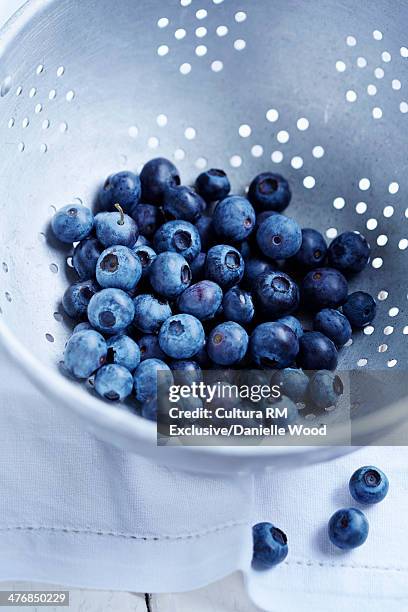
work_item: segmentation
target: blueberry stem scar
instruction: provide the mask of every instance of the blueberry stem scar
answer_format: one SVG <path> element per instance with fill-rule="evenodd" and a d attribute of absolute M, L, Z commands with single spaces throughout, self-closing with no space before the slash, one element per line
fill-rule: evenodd
<path fill-rule="evenodd" d="M 119 221 L 118 222 L 119 225 L 124 225 L 124 212 L 122 208 L 119 203 L 116 203 L 114 206 L 119 212 L 121 216 Z"/>

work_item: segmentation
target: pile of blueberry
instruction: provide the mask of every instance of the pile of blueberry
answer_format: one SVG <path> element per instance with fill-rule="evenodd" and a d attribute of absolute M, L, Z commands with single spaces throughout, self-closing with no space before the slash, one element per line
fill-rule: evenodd
<path fill-rule="evenodd" d="M 193 188 L 182 186 L 178 170 L 169 160 L 158 158 L 145 163 L 140 175 L 123 171 L 108 178 L 99 193 L 99 212 L 95 214 L 83 205 L 71 204 L 60 209 L 52 219 L 52 228 L 59 241 L 75 244 L 72 259 L 78 279 L 63 295 L 63 306 L 68 316 L 78 322 L 65 350 L 65 366 L 74 377 L 85 380 L 94 375 L 94 387 L 101 396 L 110 400 L 123 400 L 133 393 L 144 416 L 155 419 L 156 371 L 193 371 L 199 377 L 202 368 L 255 368 L 279 370 L 283 393 L 295 402 L 303 401 L 306 391 L 318 407 L 334 405 L 342 390 L 341 382 L 333 373 L 338 363 L 338 350 L 351 338 L 352 328 L 362 328 L 374 320 L 376 304 L 372 296 L 361 291 L 349 294 L 346 277 L 362 271 L 369 261 L 370 247 L 362 235 L 352 231 L 341 234 L 327 246 L 324 237 L 314 229 L 302 229 L 294 219 L 282 214 L 292 199 L 288 183 L 282 176 L 269 172 L 258 174 L 250 184 L 247 196 L 230 195 L 230 181 L 223 170 L 211 169 L 199 175 Z M 313 314 L 313 331 L 305 331 L 295 314 L 307 310 Z M 302 370 L 317 370 L 311 382 Z"/>
<path fill-rule="evenodd" d="M 330 519 L 328 525 L 328 535 L 331 542 L 340 549 L 349 550 L 362 545 L 367 540 L 369 529 L 369 523 L 364 513 L 357 508 L 351 507 L 337 510 Z M 284 560 L 288 553 L 287 536 L 283 531 L 268 522 L 262 522 L 253 526 L 253 559 L 252 564 L 255 569 L 268 569 L 278 564 Z M 373 466 L 363 466 L 354 472 L 349 482 L 349 491 L 354 500 L 364 505 L 379 503 L 386 497 L 389 489 L 389 482 L 387 476 L 379 469 Z"/>

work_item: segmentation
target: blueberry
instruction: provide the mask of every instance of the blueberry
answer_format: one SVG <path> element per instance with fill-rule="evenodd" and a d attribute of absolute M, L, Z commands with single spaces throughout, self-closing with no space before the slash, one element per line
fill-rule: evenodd
<path fill-rule="evenodd" d="M 302 236 L 300 227 L 296 221 L 288 217 L 278 214 L 276 214 L 263 221 L 257 231 L 256 238 L 258 246 L 264 255 L 273 259 L 286 259 L 295 255 L 301 246 Z"/>
<path fill-rule="evenodd" d="M 288 552 L 287 538 L 284 532 L 268 522 L 262 522 L 253 526 L 252 530 L 253 538 L 253 554 L 252 565 L 254 569 L 263 570 L 269 569 L 278 564 L 284 561 L 287 556 Z"/>
<path fill-rule="evenodd" d="M 144 333 L 152 334 L 153 333 L 158 333 L 163 322 L 171 316 L 172 312 L 170 306 L 167 301 L 161 299 L 149 294 L 142 294 L 135 297 L 133 301 L 135 310 L 134 320 L 133 322 L 135 326 Z"/>
<path fill-rule="evenodd" d="M 142 266 L 140 260 L 132 250 L 124 246 L 112 246 L 103 251 L 98 260 L 96 267 L 96 278 L 101 287 L 107 288 L 109 287 L 121 289 L 125 291 L 129 291 L 135 288 L 141 277 L 142 273 Z"/>
<path fill-rule="evenodd" d="M 343 312 L 353 327 L 358 328 L 363 328 L 372 322 L 375 317 L 377 308 L 375 300 L 370 294 L 362 291 L 358 291 L 349 295 L 343 306 Z"/>
<path fill-rule="evenodd" d="M 101 334 L 93 330 L 84 330 L 77 332 L 70 337 L 65 348 L 64 359 L 65 366 L 71 374 L 77 378 L 84 379 L 89 377 L 106 362 L 107 346 L 105 341 Z"/>
<path fill-rule="evenodd" d="M 161 381 L 157 379 L 160 372 L 164 373 L 167 380 L 167 376 L 172 379 L 171 369 L 162 361 L 158 359 L 146 359 L 139 364 L 134 373 L 134 388 L 136 399 L 141 402 L 146 402 L 152 398 L 156 398 L 158 393 L 158 383 Z"/>
<path fill-rule="evenodd" d="M 227 320 L 233 321 L 242 324 L 246 324 L 251 322 L 254 316 L 255 312 L 251 293 L 234 286 L 226 292 L 222 302 L 224 315 Z"/>
<path fill-rule="evenodd" d="M 294 261 L 303 268 L 308 269 L 313 269 L 322 266 L 326 257 L 327 251 L 327 247 L 326 242 L 321 233 L 314 229 L 306 228 L 302 230 L 302 240 L 300 248 L 294 256 Z"/>
<path fill-rule="evenodd" d="M 363 513 L 359 509 L 353 508 L 344 508 L 335 512 L 330 519 L 328 526 L 328 533 L 330 541 L 339 548 L 344 549 L 352 549 L 362 545 L 367 539 L 369 528 L 369 524 L 367 519 Z"/>
<path fill-rule="evenodd" d="M 103 333 L 114 335 L 123 332 L 131 323 L 134 317 L 134 305 L 132 299 L 124 291 L 114 288 L 108 288 L 102 290 L 91 298 L 88 307 L 88 317 L 91 324 L 94 328 Z"/>
<path fill-rule="evenodd" d="M 197 177 L 195 185 L 197 192 L 208 202 L 217 201 L 224 198 L 229 194 L 231 186 L 228 178 L 225 172 L 219 169 L 211 169 L 202 173 Z"/>
<path fill-rule="evenodd" d="M 210 247 L 214 245 L 215 241 L 215 233 L 211 217 L 206 216 L 202 216 L 196 221 L 195 226 L 199 234 L 201 243 L 201 247 L 203 251 L 207 251 Z"/>
<path fill-rule="evenodd" d="M 206 205 L 201 196 L 191 189 L 185 186 L 178 186 L 174 187 L 169 187 L 164 194 L 164 201 L 163 210 L 168 218 L 184 220 L 193 223 L 199 219 L 205 209 Z"/>
<path fill-rule="evenodd" d="M 299 338 L 303 335 L 304 331 L 302 325 L 299 320 L 295 317 L 291 315 L 287 315 L 278 319 L 278 322 L 282 323 L 286 325 L 291 329 L 292 329 L 298 338 Z"/>
<path fill-rule="evenodd" d="M 227 321 L 216 326 L 209 335 L 207 343 L 207 351 L 211 360 L 216 364 L 228 366 L 240 362 L 244 357 L 247 351 L 248 345 L 248 336 L 244 328 L 240 325 L 232 321 Z"/>
<path fill-rule="evenodd" d="M 196 281 L 202 280 L 204 276 L 205 270 L 206 253 L 201 252 L 193 260 L 190 264 L 192 275 L 193 280 Z"/>
<path fill-rule="evenodd" d="M 178 307 L 180 312 L 190 314 L 201 320 L 205 320 L 214 317 L 222 302 L 223 297 L 223 293 L 219 285 L 211 281 L 203 280 L 187 288 L 178 298 Z"/>
<path fill-rule="evenodd" d="M 146 334 L 139 339 L 138 344 L 140 349 L 141 361 L 154 358 L 164 361 L 167 357 L 160 347 L 157 335 L 150 334 Z"/>
<path fill-rule="evenodd" d="M 138 175 L 129 171 L 122 171 L 107 178 L 99 193 L 99 200 L 100 210 L 105 211 L 113 211 L 115 203 L 118 203 L 126 213 L 130 213 L 132 207 L 139 202 L 141 193 L 141 183 Z"/>
<path fill-rule="evenodd" d="M 119 211 L 117 212 L 103 212 L 96 215 L 95 220 L 95 229 L 98 240 L 106 247 L 121 245 L 132 248 L 135 244 L 139 234 L 138 228 L 134 220 L 129 216 Z"/>
<path fill-rule="evenodd" d="M 52 218 L 51 225 L 54 235 L 61 241 L 65 243 L 71 243 L 83 240 L 90 234 L 94 226 L 94 217 L 90 209 L 80 204 L 70 204 L 58 210 Z"/>
<path fill-rule="evenodd" d="M 155 251 L 151 247 L 147 246 L 135 246 L 132 250 L 139 259 L 142 267 L 142 277 L 144 278 L 148 277 L 150 273 L 150 269 L 157 255 Z"/>
<path fill-rule="evenodd" d="M 75 283 L 68 287 L 65 292 L 62 299 L 62 304 L 65 311 L 68 316 L 75 319 L 81 319 L 86 317 L 88 305 L 92 297 L 98 292 L 100 288 L 94 280 L 87 280 Z"/>
<path fill-rule="evenodd" d="M 89 237 L 78 243 L 74 250 L 72 260 L 74 268 L 81 280 L 94 278 L 96 273 L 96 264 L 98 259 L 104 248 L 95 237 Z"/>
<path fill-rule="evenodd" d="M 358 502 L 366 504 L 379 503 L 386 497 L 389 489 L 389 482 L 387 476 L 379 469 L 373 466 L 364 466 L 355 471 L 352 476 L 349 483 L 349 489 L 352 496 Z"/>
<path fill-rule="evenodd" d="M 265 172 L 258 175 L 254 178 L 250 185 L 248 193 L 248 198 L 257 210 L 261 211 L 266 210 L 271 210 L 281 212 L 289 205 L 291 198 L 291 192 L 287 180 L 280 175 L 269 172 Z"/>
<path fill-rule="evenodd" d="M 250 339 L 250 351 L 254 362 L 264 368 L 273 368 L 280 369 L 291 365 L 296 358 L 299 351 L 299 341 L 295 333 L 287 326 L 278 322 L 267 322 L 257 326 L 253 332 Z"/>
<path fill-rule="evenodd" d="M 305 332 L 299 340 L 299 354 L 297 360 L 299 366 L 306 370 L 333 370 L 337 367 L 338 355 L 336 347 L 332 341 L 323 334 L 319 332 L 314 331 L 312 332 Z"/>
<path fill-rule="evenodd" d="M 370 257 L 370 247 L 364 236 L 358 233 L 347 231 L 337 236 L 331 243 L 328 250 L 328 256 L 330 265 L 335 268 L 345 272 L 357 273 L 363 270 L 366 266 Z"/>
<path fill-rule="evenodd" d="M 158 294 L 170 299 L 176 298 L 179 295 L 189 286 L 192 278 L 190 267 L 184 257 L 176 253 L 167 251 L 159 254 L 154 261 L 150 269 L 150 274 L 149 279 L 153 288 Z"/>
<path fill-rule="evenodd" d="M 183 256 L 187 262 L 191 262 L 200 252 L 201 248 L 201 243 L 198 231 L 194 225 L 186 221 L 179 220 L 170 221 L 162 225 L 157 231 L 154 236 L 153 244 L 157 253 L 168 251 L 176 252 Z"/>
<path fill-rule="evenodd" d="M 245 262 L 250 259 L 253 255 L 254 253 L 254 249 L 251 245 L 249 240 L 244 240 L 246 241 L 241 242 L 239 249 L 240 252 Z"/>
<path fill-rule="evenodd" d="M 238 250 L 231 246 L 219 244 L 213 247 L 208 251 L 206 259 L 206 274 L 207 278 L 217 283 L 223 288 L 228 288 L 239 283 L 243 277 L 244 271 L 244 262 L 242 257 Z"/>
<path fill-rule="evenodd" d="M 273 402 L 273 408 L 280 410 L 280 415 L 278 415 L 273 419 L 271 419 L 272 424 L 274 424 L 278 427 L 282 427 L 287 429 L 289 425 L 292 425 L 298 421 L 299 416 L 299 412 L 298 408 L 292 399 L 285 395 L 281 395 L 277 400 Z"/>
<path fill-rule="evenodd" d="M 292 280 L 290 276 L 282 272 L 267 272 L 260 275 L 256 278 L 253 290 L 256 298 L 256 302 L 262 312 L 273 318 L 290 313 L 297 309 L 299 304 L 299 289 L 296 283 Z"/>
<path fill-rule="evenodd" d="M 352 335 L 352 330 L 349 322 L 347 318 L 337 310 L 326 308 L 317 313 L 313 322 L 313 327 L 315 331 L 319 331 L 332 340 L 339 348 L 348 342 Z"/>
<path fill-rule="evenodd" d="M 198 383 L 203 380 L 202 371 L 199 365 L 195 361 L 183 360 L 175 360 L 170 363 L 170 367 L 173 373 L 175 383 L 182 385 L 190 385 L 194 382 Z"/>
<path fill-rule="evenodd" d="M 275 211 L 269 210 L 265 211 L 263 211 L 257 214 L 256 217 L 256 223 L 255 228 L 258 229 L 258 228 L 265 220 L 274 215 L 279 214 Z"/>
<path fill-rule="evenodd" d="M 141 356 L 138 344 L 127 335 L 116 335 L 107 340 L 107 363 L 116 364 L 124 367 L 132 372 L 139 365 Z"/>
<path fill-rule="evenodd" d="M 141 409 L 141 413 L 142 417 L 148 420 L 155 422 L 157 421 L 157 414 L 158 408 L 157 403 L 157 398 L 154 397 L 149 399 L 143 403 Z"/>
<path fill-rule="evenodd" d="M 261 259 L 254 257 L 245 260 L 245 267 L 244 278 L 243 278 L 245 285 L 252 289 L 258 276 L 266 272 L 273 272 L 274 268 L 271 263 Z"/>
<path fill-rule="evenodd" d="M 95 377 L 95 382 L 94 384 L 96 392 L 102 397 L 111 401 L 122 401 L 128 397 L 132 392 L 133 386 L 133 378 L 128 369 L 120 365 L 114 364 L 108 364 L 99 369 Z"/>
<path fill-rule="evenodd" d="M 245 197 L 231 195 L 225 198 L 218 203 L 213 214 L 213 226 L 218 236 L 228 242 L 235 242 L 245 240 L 253 230 L 255 225 L 255 212 L 249 201 Z"/>
<path fill-rule="evenodd" d="M 92 327 L 89 322 L 80 322 L 82 323 L 78 323 L 74 328 L 72 332 L 72 334 L 74 334 L 80 331 L 88 330 L 92 330 Z"/>
<path fill-rule="evenodd" d="M 150 204 L 161 205 L 163 204 L 164 195 L 168 188 L 180 185 L 180 177 L 177 169 L 172 162 L 164 158 L 155 158 L 145 164 L 141 172 L 140 177 L 142 188 L 142 199 Z"/>
<path fill-rule="evenodd" d="M 193 356 L 204 346 L 205 340 L 205 336 L 203 327 L 200 321 L 195 317 L 189 314 L 180 314 L 169 317 L 163 324 L 159 333 L 159 344 L 162 350 L 168 355 L 174 359 L 188 359 Z"/>
<path fill-rule="evenodd" d="M 321 409 L 324 409 L 332 406 L 336 406 L 344 390 L 343 382 L 339 376 L 332 372 L 327 370 L 319 370 L 311 376 L 308 389 L 308 396 L 315 406 Z"/>
<path fill-rule="evenodd" d="M 294 402 L 303 402 L 305 401 L 309 380 L 308 376 L 301 369 L 291 368 L 285 368 L 277 372 L 273 377 L 273 384 L 280 386 L 281 392 L 283 395 L 289 398 Z"/>
<path fill-rule="evenodd" d="M 152 237 L 163 221 L 163 215 L 160 208 L 151 204 L 139 203 L 132 207 L 130 211 L 130 215 L 135 221 L 142 235 L 148 238 Z"/>
<path fill-rule="evenodd" d="M 335 308 L 344 303 L 347 297 L 348 286 L 345 278 L 340 272 L 332 268 L 319 268 L 309 272 L 305 277 L 301 286 L 302 299 L 305 306 L 311 309 Z"/>

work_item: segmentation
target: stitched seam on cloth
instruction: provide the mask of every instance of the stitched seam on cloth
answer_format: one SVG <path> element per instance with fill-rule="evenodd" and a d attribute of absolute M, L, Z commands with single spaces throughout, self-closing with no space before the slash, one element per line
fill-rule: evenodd
<path fill-rule="evenodd" d="M 408 567 L 386 566 L 373 565 L 361 564 L 349 564 L 341 563 L 339 564 L 327 562 L 320 562 L 306 561 L 297 560 L 293 561 L 283 561 L 287 566 L 294 565 L 310 567 L 331 567 L 335 568 L 356 569 L 363 569 L 372 570 L 387 571 L 408 572 Z"/>
<path fill-rule="evenodd" d="M 113 532 L 100 530 L 96 531 L 87 529 L 58 527 L 38 525 L 36 526 L 23 526 L 21 525 L 0 527 L 0 533 L 10 531 L 44 531 L 90 535 L 114 537 L 126 539 L 131 539 L 145 541 L 176 540 L 184 540 L 196 538 L 214 533 L 220 532 L 238 526 L 247 526 L 249 521 L 238 521 L 236 522 L 226 523 L 222 525 L 202 531 L 178 535 L 148 536 L 141 536 L 120 532 Z"/>

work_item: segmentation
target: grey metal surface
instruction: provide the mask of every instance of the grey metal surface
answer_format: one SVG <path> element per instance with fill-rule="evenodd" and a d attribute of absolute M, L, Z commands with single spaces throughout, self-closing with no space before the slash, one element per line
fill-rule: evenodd
<path fill-rule="evenodd" d="M 353 337 L 353 343 L 342 351 L 341 367 L 375 369 L 406 368 L 408 348 L 407 293 L 408 201 L 407 148 L 408 120 L 408 5 L 400 0 L 373 3 L 367 0 L 305 2 L 298 0 L 152 0 L 97 0 L 33 0 L 24 14 L 3 35 L 0 51 L 0 141 L 1 145 L 0 216 L 0 304 L 2 320 L 34 357 L 53 369 L 57 368 L 69 329 L 61 317 L 59 302 L 69 276 L 64 254 L 48 235 L 48 223 L 55 209 L 77 198 L 91 206 L 98 187 L 107 174 L 124 168 L 137 169 L 150 157 L 162 155 L 175 160 L 187 184 L 206 166 L 224 167 L 231 177 L 234 192 L 242 192 L 253 175 L 269 168 L 288 177 L 295 195 L 287 213 L 297 218 L 302 225 L 318 227 L 329 239 L 345 229 L 363 232 L 372 246 L 372 260 L 367 270 L 350 282 L 351 289 L 366 289 L 378 298 L 378 315 L 373 325 Z"/>

